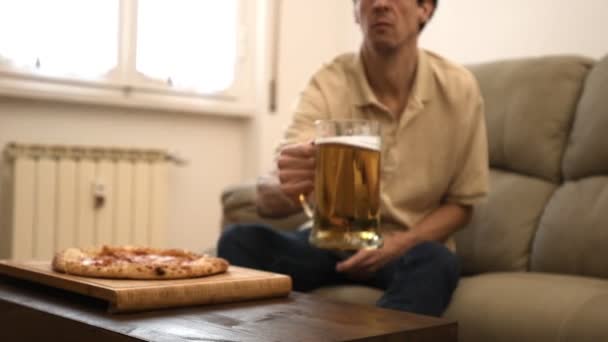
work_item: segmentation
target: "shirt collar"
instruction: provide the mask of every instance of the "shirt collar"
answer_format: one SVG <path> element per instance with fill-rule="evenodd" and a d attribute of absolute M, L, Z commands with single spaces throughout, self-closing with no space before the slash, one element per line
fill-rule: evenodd
<path fill-rule="evenodd" d="M 433 85 L 433 71 L 427 54 L 423 49 L 418 49 L 418 61 L 415 78 L 410 96 L 411 99 L 416 107 L 421 107 L 432 97 Z M 370 105 L 384 106 L 379 101 L 371 88 L 367 79 L 361 54 L 357 54 L 354 59 L 353 66 L 353 71 L 356 82 L 355 90 L 355 95 L 352 99 L 352 104 L 360 107 Z"/>

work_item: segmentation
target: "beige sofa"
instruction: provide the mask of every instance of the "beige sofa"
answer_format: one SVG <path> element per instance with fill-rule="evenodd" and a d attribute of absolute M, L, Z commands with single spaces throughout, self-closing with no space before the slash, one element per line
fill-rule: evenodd
<path fill-rule="evenodd" d="M 458 320 L 460 341 L 608 341 L 608 57 L 599 61 L 573 56 L 545 57 L 500 61 L 470 67 L 479 81 L 486 104 L 491 170 L 491 191 L 485 203 L 477 207 L 472 222 L 456 235 L 457 251 L 462 260 L 463 276 L 444 316 Z M 250 183 L 227 188 L 222 197 L 225 224 L 237 222 L 265 222 L 256 216 L 253 204 L 255 190 Z M 379 296 L 379 291 L 367 287 L 342 287 L 320 289 L 316 292 L 341 300 L 371 303 Z M 301 214 L 282 220 L 264 220 L 278 229 L 294 229 L 305 219 Z"/>

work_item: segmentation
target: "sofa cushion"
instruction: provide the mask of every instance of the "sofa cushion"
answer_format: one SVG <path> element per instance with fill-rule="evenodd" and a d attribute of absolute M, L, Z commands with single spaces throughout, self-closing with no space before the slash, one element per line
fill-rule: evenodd
<path fill-rule="evenodd" d="M 558 183 L 561 178 L 561 162 L 573 116 L 586 75 L 592 64 L 591 60 L 583 57 L 553 57 L 533 58 L 495 62 L 471 66 L 471 70 L 479 81 L 486 108 L 490 158 L 491 166 L 538 177 Z"/>
<path fill-rule="evenodd" d="M 556 187 L 554 184 L 540 179 L 503 171 L 492 169 L 490 173 L 490 180 L 491 190 L 485 202 L 476 207 L 470 224 L 456 234 L 456 250 L 462 261 L 462 266 L 464 274 L 473 274 L 491 271 L 506 271 L 527 270 L 529 262 L 530 246 L 543 209 Z"/>
<path fill-rule="evenodd" d="M 606 262 L 608 258 L 608 176 L 584 178 L 578 181 L 568 182 L 558 189 L 550 200 L 541 219 L 532 250 L 531 261 L 531 269 L 535 271 L 553 272 L 584 275 L 608 278 L 608 268 Z"/>
<path fill-rule="evenodd" d="M 568 146 L 564 157 L 563 168 L 566 179 L 574 179 L 601 174 L 608 174 L 608 118 L 608 55 L 596 64 L 589 74 L 585 83 L 584 91 L 579 102 Z"/>
<path fill-rule="evenodd" d="M 608 334 L 608 317 L 605 313 L 608 306 L 608 281 L 583 277 L 524 272 L 494 273 L 462 278 L 444 315 L 448 318 L 458 320 L 459 340 L 485 342 L 516 341 L 520 342 L 533 341 L 605 341 Z"/>

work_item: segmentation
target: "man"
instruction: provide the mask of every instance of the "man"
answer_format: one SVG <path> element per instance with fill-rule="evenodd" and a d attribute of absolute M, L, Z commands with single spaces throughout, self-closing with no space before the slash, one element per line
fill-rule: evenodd
<path fill-rule="evenodd" d="M 364 36 L 359 55 L 348 54 L 339 57 L 318 72 L 301 95 L 295 114 L 277 158 L 277 184 L 260 182 L 257 203 L 260 214 L 268 216 L 285 216 L 300 210 L 297 200 L 298 195 L 312 193 L 314 174 L 314 121 L 326 118 L 360 118 L 380 121 L 382 128 L 382 155 L 381 219 L 384 241 L 383 247 L 373 250 L 361 250 L 345 258 L 334 252 L 315 248 L 308 243 L 308 229 L 292 233 L 279 233 L 260 225 L 236 226 L 228 230 L 219 241 L 218 254 L 235 264 L 292 275 L 295 290 L 307 291 L 329 284 L 356 283 L 369 285 L 386 290 L 376 305 L 383 307 L 438 316 L 445 310 L 458 281 L 460 268 L 449 237 L 470 220 L 473 205 L 483 198 L 488 188 L 487 146 L 482 98 L 473 76 L 463 68 L 429 52 L 418 49 L 418 35 L 434 12 L 437 2 L 432 0 L 355 0 L 355 16 Z"/>

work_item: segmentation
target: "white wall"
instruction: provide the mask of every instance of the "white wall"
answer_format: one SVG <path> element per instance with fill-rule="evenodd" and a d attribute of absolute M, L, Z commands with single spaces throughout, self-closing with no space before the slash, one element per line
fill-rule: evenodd
<path fill-rule="evenodd" d="M 11 141 L 30 143 L 75 144 L 153 148 L 162 148 L 176 151 L 190 162 L 186 167 L 171 167 L 170 175 L 169 212 L 169 242 L 171 246 L 200 250 L 214 245 L 218 235 L 221 211 L 219 202 L 220 192 L 225 185 L 243 181 L 245 168 L 243 151 L 246 144 L 247 123 L 240 119 L 228 119 L 209 116 L 186 115 L 164 112 L 129 110 L 95 106 L 0 98 L 0 147 Z M 0 213 L 4 213 L 7 205 L 6 200 L 0 200 Z M 6 195 L 10 189 L 0 188 L 0 194 Z M 1 172 L 6 175 L 5 168 Z M 8 166 L 2 163 L 3 168 Z"/>
<path fill-rule="evenodd" d="M 508 58 L 535 56 L 550 54 L 575 54 L 598 58 L 608 54 L 608 0 L 537 0 L 533 1 L 517 0 L 441 0 L 434 17 L 421 36 L 420 46 L 439 53 L 462 64 L 482 62 Z M 360 41 L 360 34 L 357 27 L 351 25 L 347 37 L 350 46 L 357 47 Z"/>
<path fill-rule="evenodd" d="M 283 131 L 289 122 L 296 98 L 314 72 L 341 52 L 352 50 L 349 39 L 352 26 L 352 2 L 347 0 L 282 0 L 282 9 L 280 15 L 280 30 L 278 78 L 279 89 L 278 94 L 278 110 L 274 113 L 266 113 L 261 115 L 259 119 L 259 160 L 258 169 L 259 173 L 267 172 L 272 166 L 273 155 L 276 145 L 280 140 Z"/>
<path fill-rule="evenodd" d="M 432 50 L 461 63 L 470 63 L 515 57 L 555 54 L 577 54 L 598 58 L 608 53 L 608 0 L 537 0 L 533 1 L 519 0 L 442 0 L 439 5 L 437 13 L 421 37 L 421 46 Z"/>

